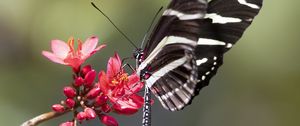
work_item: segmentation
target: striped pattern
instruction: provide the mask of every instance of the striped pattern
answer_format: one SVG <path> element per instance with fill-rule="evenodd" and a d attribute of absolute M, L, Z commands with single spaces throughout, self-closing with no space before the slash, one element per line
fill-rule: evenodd
<path fill-rule="evenodd" d="M 207 58 L 208 60 L 207 62 L 200 65 L 198 65 L 198 79 L 197 90 L 195 93 L 196 96 L 202 88 L 208 85 L 210 80 L 216 73 L 218 69 L 223 63 L 223 57 L 224 53 L 228 51 L 241 37 L 246 29 L 252 22 L 253 18 L 257 15 L 262 5 L 262 0 L 211 0 L 208 4 L 207 13 L 204 20 L 199 21 L 201 22 L 200 28 L 201 28 L 199 39 L 198 45 L 195 49 L 196 59 L 200 59 Z"/>
<path fill-rule="evenodd" d="M 137 70 L 138 75 L 142 75 L 146 72 L 152 75 L 148 78 L 145 78 L 146 86 L 150 88 L 153 94 L 159 99 L 163 106 L 165 108 L 171 111 L 175 111 L 180 110 L 188 104 L 189 104 L 194 94 L 195 89 L 197 85 L 197 69 L 195 56 L 194 52 L 199 38 L 199 20 L 204 18 L 206 12 L 207 2 L 203 0 L 173 0 L 165 11 L 149 40 L 144 49 L 145 57 L 144 61 L 139 66 Z"/>
<path fill-rule="evenodd" d="M 183 13 L 172 9 L 168 9 L 164 11 L 163 16 L 175 16 L 179 18 L 179 20 L 189 20 L 202 19 L 204 16 L 204 14 L 202 13 L 189 14 Z"/>
<path fill-rule="evenodd" d="M 193 52 L 193 47 L 188 45 L 179 45 L 171 45 L 164 47 L 164 50 L 168 50 L 167 52 L 163 52 L 158 56 L 162 59 L 155 60 L 150 66 L 155 68 L 147 71 L 151 73 L 151 77 L 146 80 L 146 85 L 150 88 L 154 95 L 158 97 L 164 107 L 169 110 L 174 111 L 182 109 L 186 104 L 188 104 L 194 92 L 194 88 L 196 87 L 197 79 L 197 67 L 195 64 L 195 60 Z M 165 54 L 177 54 L 175 55 L 167 55 Z M 160 63 L 164 63 L 160 65 Z"/>
<path fill-rule="evenodd" d="M 172 0 L 168 7 L 163 13 L 160 19 L 143 50 L 143 59 L 136 59 L 142 63 L 138 64 L 137 73 L 146 84 L 146 85 L 151 91 L 160 101 L 163 107 L 171 111 L 175 111 L 183 109 L 186 105 L 190 104 L 194 96 L 196 96 L 203 87 L 207 86 L 210 80 L 216 73 L 218 69 L 223 63 L 223 54 L 231 48 L 242 35 L 245 30 L 251 23 L 253 19 L 257 14 L 262 5 L 262 0 L 177 0 Z M 148 77 L 144 76 L 147 74 L 151 75 Z"/>
<path fill-rule="evenodd" d="M 212 23 L 224 24 L 231 23 L 237 23 L 242 22 L 242 20 L 238 18 L 230 17 L 226 17 L 219 15 L 215 13 L 208 13 L 210 14 L 206 14 L 205 17 L 205 18 L 213 20 L 212 21 Z"/>

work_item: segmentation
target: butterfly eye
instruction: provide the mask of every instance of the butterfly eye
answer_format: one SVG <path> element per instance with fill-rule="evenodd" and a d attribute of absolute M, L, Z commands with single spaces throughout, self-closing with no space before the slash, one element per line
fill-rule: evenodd
<path fill-rule="evenodd" d="M 142 62 L 144 55 L 143 57 L 144 54 L 142 49 L 139 49 L 135 51 L 134 54 L 134 58 L 141 62 Z"/>
<path fill-rule="evenodd" d="M 137 49 L 135 52 L 134 50 L 133 57 L 136 59 L 138 59 L 139 55 L 140 55 Z"/>

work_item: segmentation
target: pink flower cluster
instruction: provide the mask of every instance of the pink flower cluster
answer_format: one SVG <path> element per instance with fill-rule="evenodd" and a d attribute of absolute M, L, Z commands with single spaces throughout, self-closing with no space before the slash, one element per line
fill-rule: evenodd
<path fill-rule="evenodd" d="M 130 75 L 123 69 L 121 60 L 117 53 L 108 60 L 107 68 L 106 72 L 102 71 L 98 73 L 98 80 L 96 80 L 97 72 L 89 64 L 81 68 L 81 67 L 85 60 L 104 47 L 106 45 L 101 45 L 97 47 L 98 38 L 94 36 L 89 38 L 83 44 L 79 39 L 77 50 L 74 47 L 74 38 L 69 39 L 68 44 L 60 40 L 54 40 L 51 42 L 52 52 L 43 51 L 42 54 L 53 62 L 73 67 L 73 80 L 71 85 L 64 87 L 63 92 L 66 97 L 61 103 L 52 105 L 52 110 L 59 113 L 63 113 L 69 111 L 73 111 L 74 115 L 72 120 L 63 123 L 59 126 L 73 126 L 77 122 L 81 123 L 81 122 L 94 119 L 98 117 L 102 123 L 108 126 L 118 126 L 118 123 L 114 117 L 108 115 L 108 113 L 113 112 L 125 115 L 130 115 L 136 113 L 143 105 L 144 101 L 143 97 L 137 95 L 144 85 L 143 83 L 139 82 L 139 78 L 134 72 Z"/>

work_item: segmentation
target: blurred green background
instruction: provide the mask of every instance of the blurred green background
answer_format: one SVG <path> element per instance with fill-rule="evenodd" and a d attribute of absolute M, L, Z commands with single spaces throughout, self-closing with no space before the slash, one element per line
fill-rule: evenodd
<path fill-rule="evenodd" d="M 243 37 L 234 48 L 225 55 L 224 64 L 219 70 L 218 74 L 214 77 L 210 85 L 202 90 L 199 96 L 195 98 L 192 105 L 179 112 L 169 112 L 164 110 L 157 101 L 153 109 L 153 126 L 182 126 L 186 125 L 193 126 L 300 126 L 300 108 L 300 65 L 299 60 L 300 37 L 299 33 L 300 25 L 299 21 L 300 17 L 300 1 L 294 0 L 281 1 L 277 0 L 265 0 L 263 8 L 251 26 L 245 33 Z M 50 50 L 50 40 L 55 39 L 67 40 L 71 36 L 84 40 L 91 35 L 98 35 L 101 42 L 105 42 L 109 46 L 88 60 L 97 70 L 104 69 L 109 56 L 113 55 L 114 51 L 118 51 L 122 57 L 131 56 L 133 48 L 113 27 L 104 17 L 91 6 L 89 0 L 0 0 L 0 7 L 0 114 L 0 126 L 17 126 L 26 120 L 44 112 L 50 111 L 50 106 L 64 98 L 62 94 L 62 87 L 68 84 L 71 80 L 71 70 L 67 67 L 50 62 L 41 55 L 41 50 Z M 100 0 L 95 2 L 138 46 L 154 14 L 160 6 L 168 4 L 169 0 Z M 117 116 L 121 126 L 141 126 L 141 112 L 133 116 Z M 67 115 L 41 124 L 41 126 L 54 126 L 71 117 Z M 84 124 L 90 126 L 100 125 L 98 119 Z"/>

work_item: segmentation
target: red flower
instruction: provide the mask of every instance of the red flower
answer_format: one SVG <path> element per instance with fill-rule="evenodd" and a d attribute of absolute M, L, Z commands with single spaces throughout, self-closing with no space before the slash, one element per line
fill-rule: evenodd
<path fill-rule="evenodd" d="M 68 41 L 68 43 L 67 45 L 64 41 L 58 40 L 52 40 L 51 43 L 52 52 L 44 51 L 41 53 L 50 60 L 56 63 L 57 63 L 70 66 L 74 68 L 74 69 L 78 69 L 81 64 L 85 62 L 85 60 L 101 49 L 105 47 L 107 45 L 101 45 L 96 48 L 98 42 L 98 38 L 95 36 L 93 36 L 89 38 L 82 44 L 81 40 L 78 40 L 78 45 L 77 50 L 75 50 L 74 45 L 74 38 L 71 37 Z"/>
<path fill-rule="evenodd" d="M 132 75 L 128 75 L 122 67 L 121 65 L 122 65 L 121 61 L 117 53 L 116 52 L 115 56 L 110 58 L 108 62 L 107 68 L 107 72 L 101 71 L 99 74 L 99 82 L 98 84 L 103 93 L 107 96 L 113 105 L 113 110 L 118 113 L 120 114 L 124 114 L 128 115 L 136 113 L 138 109 L 142 107 L 144 101 L 143 97 L 137 95 L 137 91 L 138 93 L 142 88 L 144 83 L 140 82 L 139 83 L 139 78 L 137 74 L 133 73 Z"/>

